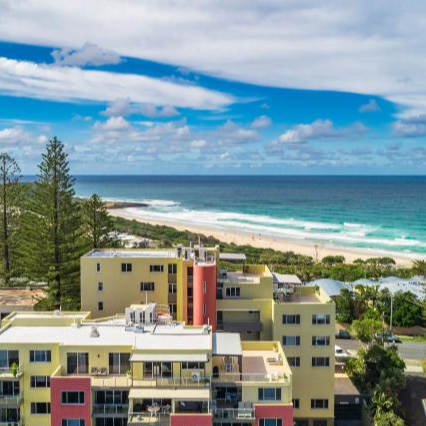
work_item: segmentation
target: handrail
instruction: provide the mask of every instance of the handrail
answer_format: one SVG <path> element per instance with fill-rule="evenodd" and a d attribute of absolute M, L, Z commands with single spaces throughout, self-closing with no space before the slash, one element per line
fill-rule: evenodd
<path fill-rule="evenodd" d="M 20 364 L 16 367 L 18 368 L 10 366 L 8 367 L 0 367 L 0 375 L 12 375 L 17 378 L 21 375 L 23 371 L 22 364 Z"/>
<path fill-rule="evenodd" d="M 290 382 L 289 378 L 285 374 L 273 373 L 266 374 L 262 373 L 242 373 L 236 372 L 234 373 L 221 373 L 218 375 L 213 375 L 212 380 L 218 382 L 222 381 L 229 382 L 243 382 L 256 383 L 260 382 L 273 383 L 280 383 L 289 384 Z"/>
<path fill-rule="evenodd" d="M 129 409 L 129 404 L 93 404 L 92 409 L 92 413 L 93 415 L 102 414 L 127 414 Z"/>

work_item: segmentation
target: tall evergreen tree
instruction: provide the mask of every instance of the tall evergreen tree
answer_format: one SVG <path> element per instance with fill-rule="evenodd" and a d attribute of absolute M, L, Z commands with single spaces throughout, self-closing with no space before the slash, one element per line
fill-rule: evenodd
<path fill-rule="evenodd" d="M 81 241 L 81 210 L 74 198 L 75 193 L 73 188 L 74 180 L 71 176 L 64 145 L 55 137 L 48 142 L 39 167 L 39 175 L 27 208 L 25 210 L 24 232 L 26 243 L 24 256 L 26 261 L 28 276 L 47 282 L 49 289 L 49 305 L 54 308 L 75 309 L 79 307 L 79 259 L 82 254 L 83 247 Z"/>
<path fill-rule="evenodd" d="M 106 205 L 97 194 L 93 194 L 89 199 L 84 201 L 83 206 L 83 220 L 84 238 L 88 249 L 103 248 L 111 247 L 117 245 L 117 241 L 114 235 L 114 229 L 113 222 L 108 212 Z"/>
<path fill-rule="evenodd" d="M 0 238 L 0 243 L 2 250 L 2 273 L 3 283 L 8 286 L 11 278 L 16 271 L 17 267 L 15 261 L 17 259 L 18 237 L 18 229 L 21 212 L 21 205 L 22 187 L 20 183 L 20 175 L 21 171 L 18 164 L 13 157 L 6 153 L 0 153 L 0 202 L 1 216 L 0 221 L 1 225 Z"/>

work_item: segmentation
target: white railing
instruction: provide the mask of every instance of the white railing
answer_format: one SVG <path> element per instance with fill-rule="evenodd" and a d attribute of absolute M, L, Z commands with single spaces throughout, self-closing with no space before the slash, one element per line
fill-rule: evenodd
<path fill-rule="evenodd" d="M 127 416 L 129 409 L 129 405 L 127 404 L 94 404 L 92 408 L 92 413 L 93 415 L 102 414 L 100 415 L 107 414 L 126 414 Z"/>
<path fill-rule="evenodd" d="M 22 365 L 20 364 L 19 366 L 13 367 L 12 366 L 8 367 L 0 367 L 0 376 L 4 375 L 11 376 L 18 378 L 22 375 Z"/>
<path fill-rule="evenodd" d="M 234 409 L 220 408 L 216 408 L 212 410 L 213 416 L 214 419 L 239 420 L 253 420 L 255 417 L 254 408 L 250 407 L 245 407 L 241 408 Z"/>
<path fill-rule="evenodd" d="M 212 379 L 216 382 L 236 382 L 259 383 L 278 383 L 289 384 L 290 380 L 285 374 L 273 373 L 266 374 L 260 373 L 240 373 L 237 372 L 233 373 L 221 373 L 218 375 L 213 375 Z"/>

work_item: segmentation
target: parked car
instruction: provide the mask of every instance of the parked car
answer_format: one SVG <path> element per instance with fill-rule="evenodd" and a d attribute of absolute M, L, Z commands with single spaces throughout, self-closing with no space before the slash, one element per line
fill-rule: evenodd
<path fill-rule="evenodd" d="M 336 361 L 345 361 L 350 358 L 350 357 L 349 353 L 342 349 L 340 346 L 336 345 L 335 346 L 335 357 Z"/>
<path fill-rule="evenodd" d="M 393 344 L 398 344 L 403 342 L 400 339 L 397 335 L 390 334 L 385 336 L 385 342 Z"/>
<path fill-rule="evenodd" d="M 350 339 L 352 338 L 350 332 L 348 330 L 344 329 L 339 329 L 336 333 L 335 335 L 336 339 Z"/>

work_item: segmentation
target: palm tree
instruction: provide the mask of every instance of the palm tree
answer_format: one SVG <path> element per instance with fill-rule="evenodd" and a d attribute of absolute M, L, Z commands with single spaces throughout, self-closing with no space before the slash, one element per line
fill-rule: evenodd
<path fill-rule="evenodd" d="M 415 260 L 414 263 L 413 270 L 415 274 L 420 275 L 424 277 L 426 277 L 426 261 L 424 260 Z"/>

